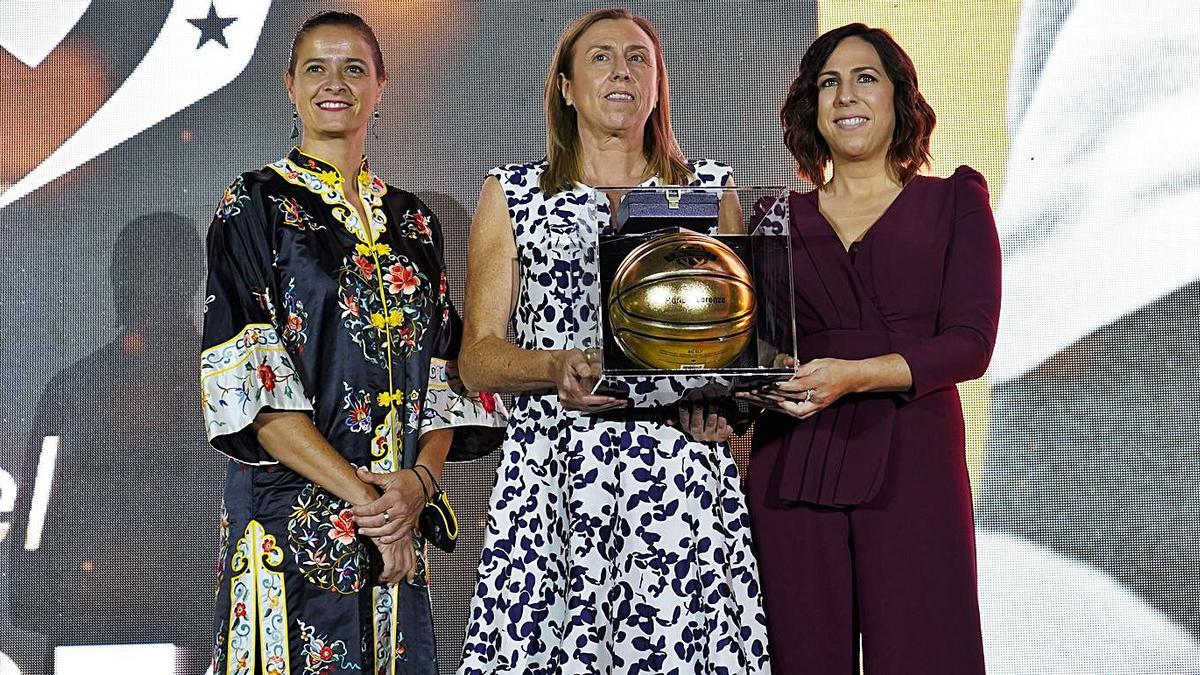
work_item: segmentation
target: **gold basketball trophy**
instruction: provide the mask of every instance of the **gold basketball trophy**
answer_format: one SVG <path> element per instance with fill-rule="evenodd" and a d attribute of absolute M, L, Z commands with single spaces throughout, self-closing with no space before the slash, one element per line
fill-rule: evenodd
<path fill-rule="evenodd" d="M 602 345 L 601 375 L 593 391 L 630 398 L 636 407 L 673 405 L 700 392 L 704 398 L 720 397 L 791 377 L 792 368 L 780 366 L 779 354 L 794 354 L 793 278 L 791 265 L 787 190 L 773 186 L 726 188 L 629 188 L 623 197 L 610 235 L 599 227 L 600 307 L 599 334 L 591 344 Z M 718 228 L 721 198 L 732 192 L 738 204 L 751 204 L 750 217 L 743 215 L 745 234 L 720 234 Z"/>
<path fill-rule="evenodd" d="M 738 357 L 746 347 L 753 332 L 756 298 L 752 277 L 746 265 L 733 250 L 716 238 L 695 232 L 681 231 L 653 238 L 629 252 L 619 266 L 611 284 L 607 309 L 609 322 L 616 345 L 633 361 L 648 369 L 722 368 Z"/>

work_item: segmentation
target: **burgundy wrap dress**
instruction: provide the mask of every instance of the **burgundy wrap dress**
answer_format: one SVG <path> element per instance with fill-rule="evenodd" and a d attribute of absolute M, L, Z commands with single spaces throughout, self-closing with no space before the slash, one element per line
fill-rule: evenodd
<path fill-rule="evenodd" d="M 765 414 L 756 427 L 749 477 L 749 490 L 776 673 L 857 674 L 860 632 L 866 673 L 983 672 L 977 592 L 971 494 L 966 465 L 964 420 L 956 383 L 980 377 L 987 367 L 995 340 L 1000 304 L 1000 251 L 985 180 L 977 171 L 961 166 L 949 179 L 915 176 L 862 238 L 847 250 L 819 210 L 817 192 L 790 195 L 798 363 L 823 357 L 859 359 L 897 352 L 908 362 L 913 384 L 907 392 L 848 395 L 806 421 L 775 413 Z"/>

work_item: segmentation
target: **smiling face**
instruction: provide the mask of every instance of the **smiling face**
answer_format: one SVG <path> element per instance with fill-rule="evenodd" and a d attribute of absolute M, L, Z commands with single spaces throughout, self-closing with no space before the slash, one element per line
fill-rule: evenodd
<path fill-rule="evenodd" d="M 817 76 L 818 97 L 817 104 L 817 121 L 818 131 L 827 143 L 833 159 L 854 161 L 886 159 L 895 127 L 894 87 L 884 68 L 877 52 L 872 45 L 858 37 L 848 37 L 841 41 L 829 57 Z"/>
<path fill-rule="evenodd" d="M 575 108 L 579 126 L 613 134 L 632 131 L 641 132 L 657 103 L 658 75 L 655 50 L 651 39 L 634 21 L 606 19 L 599 21 L 586 30 L 575 43 L 572 56 L 570 77 L 560 75 L 560 90 L 567 104 Z"/>
<path fill-rule="evenodd" d="M 367 125 L 382 93 L 387 80 L 376 71 L 374 52 L 369 42 L 354 28 L 337 25 L 323 25 L 315 28 L 305 35 L 297 46 L 295 67 L 284 76 L 289 97 L 295 105 L 303 125 L 305 142 L 344 138 L 365 137 Z"/>

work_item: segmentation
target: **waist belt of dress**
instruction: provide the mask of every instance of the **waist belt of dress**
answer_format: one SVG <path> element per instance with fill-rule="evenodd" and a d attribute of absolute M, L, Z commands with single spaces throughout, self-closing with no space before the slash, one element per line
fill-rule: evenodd
<path fill-rule="evenodd" d="M 757 445 L 764 448 L 779 444 L 770 482 L 779 499 L 829 506 L 852 506 L 870 501 L 879 491 L 891 445 L 897 407 L 897 397 L 888 394 L 847 395 L 836 403 L 803 421 L 777 414 L 767 415 L 756 429 Z M 834 329 L 798 337 L 796 356 L 798 365 L 819 358 L 862 359 L 894 352 L 912 338 L 902 334 L 879 330 Z"/>

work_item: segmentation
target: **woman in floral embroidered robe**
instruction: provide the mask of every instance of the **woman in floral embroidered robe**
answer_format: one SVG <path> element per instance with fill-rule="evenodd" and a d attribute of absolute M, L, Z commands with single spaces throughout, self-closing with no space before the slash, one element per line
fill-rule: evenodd
<path fill-rule="evenodd" d="M 398 531 L 388 515 L 361 517 L 362 505 L 385 501 L 376 490 L 417 492 L 416 507 L 396 516 L 411 522 L 423 501 L 412 466 L 420 462 L 439 474 L 443 459 L 475 457 L 504 422 L 490 402 L 450 387 L 446 367 L 457 351 L 457 318 L 448 300 L 440 231 L 435 216 L 415 196 L 387 185 L 371 171 L 361 153 L 368 118 L 385 81 L 374 35 L 354 14 L 326 13 L 309 20 L 297 36 L 287 84 L 305 126 L 305 140 L 284 159 L 234 179 L 217 211 L 208 238 L 209 273 L 201 373 L 205 419 L 211 444 L 229 456 L 217 601 L 214 673 L 437 673 L 421 539 L 415 528 Z M 458 434 L 450 448 L 448 427 L 489 426 L 494 434 Z M 310 155 L 314 147 L 341 164 Z M 338 114 L 322 117 L 322 103 Z"/>

